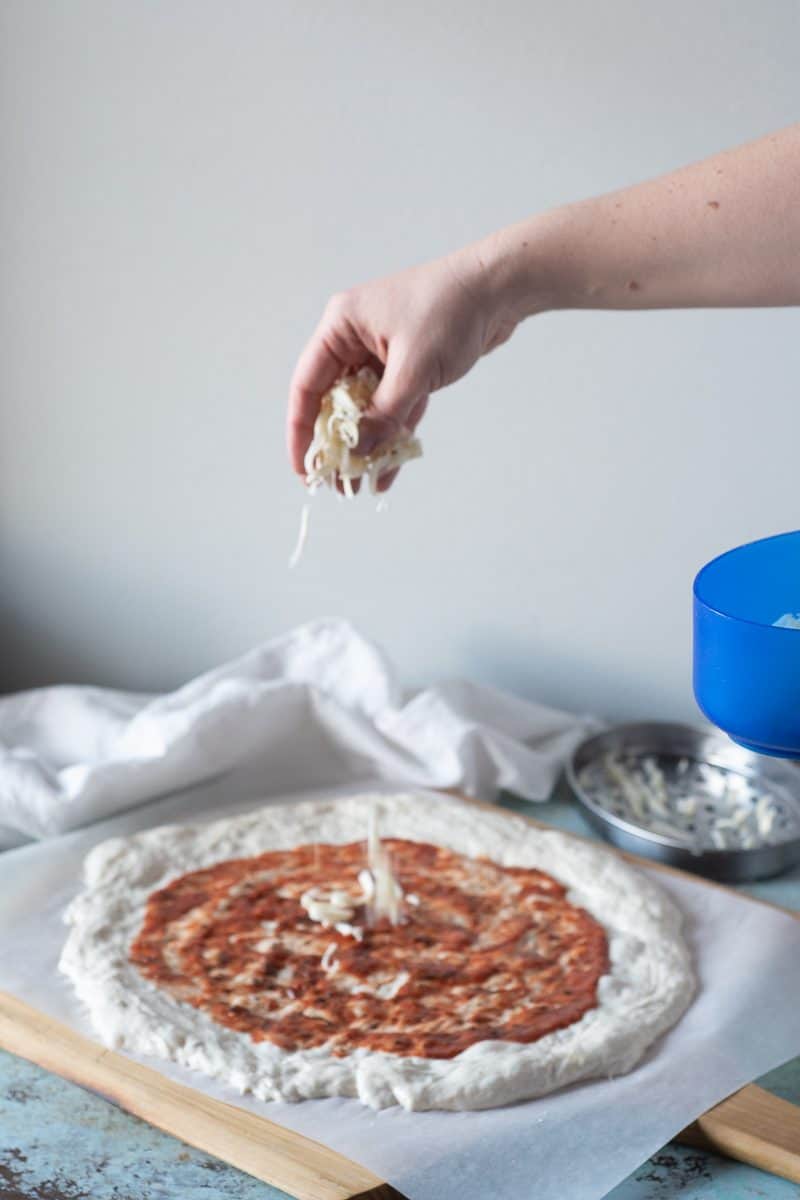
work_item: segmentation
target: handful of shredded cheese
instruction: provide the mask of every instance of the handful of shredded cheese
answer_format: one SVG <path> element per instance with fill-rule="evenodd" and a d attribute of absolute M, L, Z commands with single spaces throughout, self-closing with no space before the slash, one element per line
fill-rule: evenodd
<path fill-rule="evenodd" d="M 353 481 L 367 475 L 371 492 L 376 493 L 378 480 L 385 474 L 422 455 L 421 442 L 405 428 L 369 455 L 355 453 L 359 438 L 359 424 L 380 382 L 377 373 L 367 366 L 343 375 L 324 396 L 314 427 L 312 439 L 305 457 L 306 485 L 311 495 L 324 485 L 334 489 L 340 478 L 346 497 L 354 498 Z M 301 558 L 308 531 L 309 508 L 307 503 L 303 508 L 299 538 L 290 562 L 292 568 Z"/>

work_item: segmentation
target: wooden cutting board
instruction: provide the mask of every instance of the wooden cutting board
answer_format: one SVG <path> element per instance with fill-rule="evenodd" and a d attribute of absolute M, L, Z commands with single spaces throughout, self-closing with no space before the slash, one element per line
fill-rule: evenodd
<path fill-rule="evenodd" d="M 174 1083 L 159 1072 L 105 1048 L 6 993 L 0 992 L 0 1047 L 99 1094 L 151 1124 L 302 1200 L 405 1200 L 397 1190 L 365 1168 L 321 1144 L 255 1114 L 212 1098 L 200 1091 Z M 800 1183 L 800 1108 L 750 1084 L 700 1117 L 676 1140 L 733 1157 Z M 680 876 L 682 872 L 625 854 L 630 861 Z M 464 803 L 498 812 L 498 807 L 458 796 Z M 693 880 L 714 888 L 723 886 L 691 876 Z M 533 826 L 542 824 L 521 814 Z"/>
<path fill-rule="evenodd" d="M 158 1128 L 302 1200 L 405 1200 L 401 1193 L 363 1167 L 315 1141 L 247 1111 L 211 1098 L 199 1091 L 175 1083 L 157 1071 L 107 1049 L 0 990 L 0 1046 L 100 1095 Z"/>

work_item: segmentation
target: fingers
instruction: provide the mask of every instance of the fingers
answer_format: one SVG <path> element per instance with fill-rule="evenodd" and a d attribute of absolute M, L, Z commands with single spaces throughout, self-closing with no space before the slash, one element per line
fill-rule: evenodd
<path fill-rule="evenodd" d="M 344 365 L 323 337 L 315 335 L 305 348 L 298 362 L 290 388 L 290 397 L 287 418 L 287 447 L 292 468 L 300 475 L 304 475 L 304 458 L 312 438 L 314 425 L 323 396 L 342 372 Z"/>
<path fill-rule="evenodd" d="M 376 484 L 376 492 L 383 493 L 389 490 L 399 474 L 399 467 L 388 472 L 380 477 Z"/>
<path fill-rule="evenodd" d="M 373 397 L 369 412 L 365 415 L 360 424 L 358 449 L 361 454 L 369 454 L 383 443 L 396 436 L 400 429 L 408 426 L 411 414 L 420 402 L 420 386 L 406 356 L 396 351 L 390 351 L 388 361 L 382 379 Z"/>
<path fill-rule="evenodd" d="M 348 368 L 370 365 L 382 372 L 383 366 L 356 330 L 350 315 L 350 303 L 345 295 L 333 297 L 327 306 L 320 325 L 300 356 L 292 379 L 287 418 L 287 448 L 292 466 L 298 474 L 304 475 L 304 457 L 312 438 L 314 426 L 324 394 Z"/>
<path fill-rule="evenodd" d="M 406 422 L 406 426 L 411 432 L 415 431 L 426 410 L 428 403 L 428 396 L 423 396 L 413 407 Z M 376 485 L 376 492 L 385 493 L 392 487 L 399 473 L 400 467 L 387 472 L 380 477 Z"/>
<path fill-rule="evenodd" d="M 415 431 L 427 408 L 429 396 L 425 395 L 415 404 L 410 413 L 406 423 L 408 428 L 411 432 Z"/>
<path fill-rule="evenodd" d="M 359 425 L 359 439 L 356 452 L 363 455 L 369 455 L 396 436 L 399 428 L 395 421 L 367 411 L 362 418 Z"/>
<path fill-rule="evenodd" d="M 407 424 L 410 413 L 418 401 L 423 390 L 412 357 L 396 345 L 392 345 L 381 381 L 372 399 L 372 407 L 377 415 L 394 425 L 396 429 Z"/>
<path fill-rule="evenodd" d="M 288 453 L 293 469 L 301 476 L 305 475 L 304 461 L 324 395 L 347 369 L 368 364 L 383 374 L 369 409 L 360 423 L 358 453 L 368 454 L 394 438 L 403 427 L 414 430 L 426 409 L 428 387 L 421 381 L 414 357 L 398 349 L 396 343 L 389 353 L 385 368 L 376 355 L 378 344 L 366 345 L 374 340 L 353 319 L 353 307 L 348 294 L 341 294 L 329 303 L 319 327 L 301 355 L 291 383 L 286 432 Z M 380 491 L 390 487 L 396 473 L 388 473 L 379 483 Z M 379 340 L 381 356 L 385 356 L 385 342 Z"/>

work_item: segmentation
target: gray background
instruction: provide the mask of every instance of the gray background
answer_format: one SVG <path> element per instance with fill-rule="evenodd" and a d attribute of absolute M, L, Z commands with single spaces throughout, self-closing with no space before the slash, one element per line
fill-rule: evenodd
<path fill-rule="evenodd" d="M 407 468 L 387 513 L 376 516 L 370 503 L 316 502 L 307 557 L 294 574 L 286 570 L 303 496 L 283 457 L 284 402 L 293 363 L 329 292 L 442 252 L 529 212 L 634 181 L 788 123 L 800 116 L 800 7 L 792 0 L 754 4 L 572 0 L 525 2 L 297 3 L 2 0 L 1 34 L 2 330 L 0 345 L 0 678 L 7 689 L 67 679 L 144 689 L 168 687 L 310 616 L 344 614 L 389 650 L 409 683 L 465 673 L 563 706 L 613 715 L 693 715 L 690 681 L 690 589 L 695 568 L 731 544 L 798 525 L 798 313 L 790 311 L 550 315 L 535 319 L 469 377 L 435 399 L 423 429 L 426 459 Z"/>

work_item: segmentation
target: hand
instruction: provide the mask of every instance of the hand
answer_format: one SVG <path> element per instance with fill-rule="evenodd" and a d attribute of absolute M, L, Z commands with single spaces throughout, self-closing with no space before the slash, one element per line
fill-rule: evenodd
<path fill-rule="evenodd" d="M 414 430 L 424 413 L 429 395 L 465 375 L 480 357 L 509 338 L 516 324 L 494 283 L 488 258 L 480 245 L 334 296 L 328 303 L 319 326 L 300 357 L 291 385 L 287 430 L 289 456 L 294 470 L 303 476 L 303 462 L 324 393 L 347 368 L 371 365 L 383 376 L 370 409 L 361 421 L 358 452 L 369 453 L 404 427 Z M 380 491 L 391 485 L 394 472 L 380 480 Z"/>

